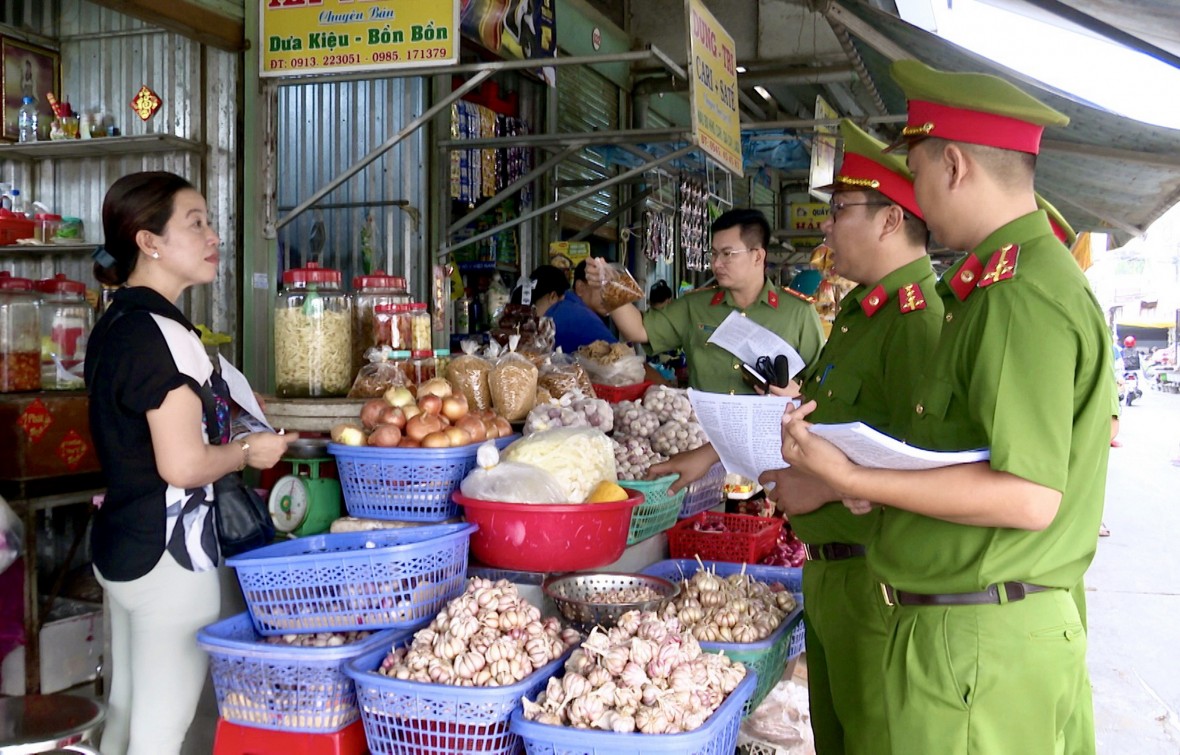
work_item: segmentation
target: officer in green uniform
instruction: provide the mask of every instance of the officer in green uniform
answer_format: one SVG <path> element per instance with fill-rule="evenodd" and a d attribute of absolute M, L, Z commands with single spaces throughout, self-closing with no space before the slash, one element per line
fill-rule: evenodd
<path fill-rule="evenodd" d="M 885 145 L 846 120 L 840 124 L 845 159 L 833 185 L 832 212 L 823 225 L 825 240 L 833 249 L 834 270 L 858 285 L 842 299 L 830 337 L 818 360 L 801 374 L 802 393 L 818 402 L 811 420 L 826 423 L 861 421 L 890 435 L 904 433 L 909 417 L 908 403 L 900 400 L 933 352 L 942 324 L 943 306 L 935 291 L 935 278 L 926 250 L 927 232 L 903 158 L 881 153 Z M 803 572 L 808 682 L 812 724 L 817 755 L 887 755 L 889 748 L 882 674 L 890 609 L 881 601 L 878 583 L 867 568 L 865 555 L 879 523 L 879 512 L 857 517 L 836 500 L 810 513 L 793 514 L 787 501 L 782 504 L 798 537 L 806 544 L 808 559 Z M 761 479 L 789 488 L 789 474 L 768 471 Z"/>
<path fill-rule="evenodd" d="M 870 568 L 882 578 L 881 601 L 894 607 L 884 673 L 890 739 L 896 753 L 1049 753 L 1093 749 L 1093 734 L 1072 723 L 1086 679 L 1086 634 L 1071 589 L 1078 587 L 1095 551 L 1105 485 L 1110 425 L 1110 352 L 1105 324 L 1083 273 L 1053 232 L 1047 214 L 1037 208 L 1032 179 L 1043 127 L 1066 125 L 1068 119 L 997 76 L 938 72 L 912 59 L 893 63 L 893 75 L 909 100 L 906 138 L 917 201 L 935 238 L 949 248 L 970 250 L 937 284 L 946 312 L 938 346 L 913 390 L 907 443 L 936 450 L 990 448 L 990 461 L 918 471 L 872 469 L 856 465 L 831 444 L 807 432 L 810 404 L 784 415 L 784 459 L 833 489 L 853 511 L 867 511 L 866 500 L 884 504 L 880 529 L 868 555 Z"/>
<path fill-rule="evenodd" d="M 806 297 L 775 285 L 765 275 L 766 249 L 770 234 L 769 223 L 760 211 L 749 209 L 734 209 L 723 214 L 711 225 L 712 241 L 711 259 L 717 287 L 684 295 L 664 308 L 643 313 L 629 303 L 610 312 L 623 340 L 644 344 L 649 354 L 681 349 L 686 353 L 690 387 L 707 392 L 747 394 L 755 392 L 741 378 L 741 360 L 722 348 L 707 342 L 719 325 L 735 310 L 772 331 L 793 346 L 807 365 L 814 360 L 823 345 L 823 335 L 818 316 Z M 591 259 L 587 268 L 587 280 L 601 280 L 603 259 Z"/>

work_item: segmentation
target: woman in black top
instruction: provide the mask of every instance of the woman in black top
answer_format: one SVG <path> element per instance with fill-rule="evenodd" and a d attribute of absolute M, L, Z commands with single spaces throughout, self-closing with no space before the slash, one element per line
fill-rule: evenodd
<path fill-rule="evenodd" d="M 207 658 L 194 642 L 197 629 L 217 619 L 219 612 L 218 551 L 212 511 L 212 483 L 227 473 L 250 466 L 264 470 L 277 463 L 295 434 L 254 433 L 229 443 L 229 392 L 202 346 L 197 331 L 174 304 L 188 287 L 213 282 L 218 268 L 220 240 L 209 224 L 205 200 L 186 180 L 169 172 L 144 172 L 120 178 L 108 191 L 102 208 L 106 244 L 94 252 L 96 278 L 105 285 L 123 285 L 90 337 L 85 368 L 91 429 L 107 485 L 106 499 L 95 517 L 91 538 L 95 572 L 108 595 L 112 632 L 112 679 L 108 717 L 100 749 L 107 755 L 169 755 L 179 753 L 206 676 Z M 212 393 L 217 416 L 205 417 L 201 392 Z M 206 422 L 215 423 L 212 435 L 220 435 L 224 445 L 208 444 Z"/>

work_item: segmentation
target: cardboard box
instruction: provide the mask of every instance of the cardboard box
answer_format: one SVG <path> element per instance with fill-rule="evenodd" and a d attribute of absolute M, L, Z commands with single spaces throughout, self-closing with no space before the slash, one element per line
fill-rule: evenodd
<path fill-rule="evenodd" d="M 0 394 L 0 447 L 6 450 L 0 457 L 0 480 L 23 480 L 99 472 L 99 464 L 89 429 L 88 398 L 85 392 L 62 391 L 6 394 Z"/>
<path fill-rule="evenodd" d="M 104 646 L 102 605 L 60 598 L 55 602 L 52 610 L 40 633 L 41 675 L 41 693 L 46 694 L 60 691 L 96 679 Z M 0 664 L 0 694 L 16 696 L 25 694 L 25 648 L 21 646 L 11 652 Z"/>

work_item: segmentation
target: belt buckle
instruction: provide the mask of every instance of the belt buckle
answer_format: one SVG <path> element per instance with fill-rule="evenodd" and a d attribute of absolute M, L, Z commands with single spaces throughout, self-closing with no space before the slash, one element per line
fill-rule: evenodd
<path fill-rule="evenodd" d="M 890 587 L 884 583 L 878 583 L 886 606 L 894 608 L 895 604 L 890 594 Z"/>
<path fill-rule="evenodd" d="M 820 560 L 813 553 L 811 545 L 805 542 L 803 545 L 804 546 L 805 558 L 808 561 Z"/>

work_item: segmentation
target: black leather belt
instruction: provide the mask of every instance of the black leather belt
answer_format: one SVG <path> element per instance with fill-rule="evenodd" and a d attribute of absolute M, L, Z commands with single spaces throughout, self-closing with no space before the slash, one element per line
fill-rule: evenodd
<path fill-rule="evenodd" d="M 826 543 L 818 545 L 812 545 L 804 544 L 806 558 L 810 561 L 836 561 L 866 556 L 866 547 L 858 544 L 834 543 Z"/>
<path fill-rule="evenodd" d="M 943 606 L 997 604 L 1020 601 L 1030 594 L 1051 590 L 1055 588 L 1015 581 L 989 586 L 985 591 L 966 593 L 940 594 L 923 594 L 901 591 L 885 584 L 880 585 L 883 597 L 887 605 L 918 606 Z M 1004 599 L 1001 599 L 1000 588 L 1004 589 Z"/>

